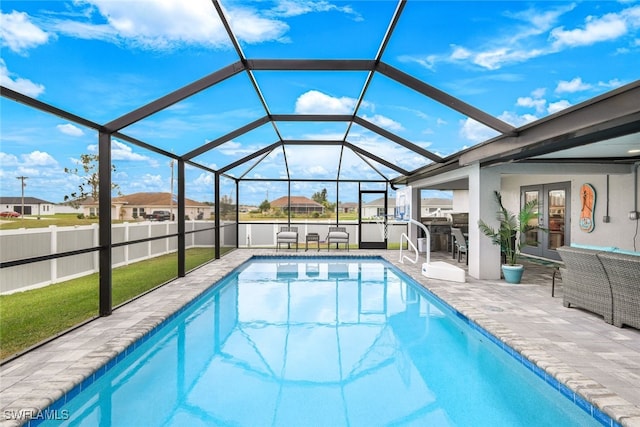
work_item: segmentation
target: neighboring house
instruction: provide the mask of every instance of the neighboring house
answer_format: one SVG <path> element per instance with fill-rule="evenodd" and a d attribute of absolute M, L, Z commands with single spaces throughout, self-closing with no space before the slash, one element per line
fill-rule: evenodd
<path fill-rule="evenodd" d="M 453 200 L 445 198 L 421 198 L 420 215 L 422 217 L 440 215 L 444 216 L 447 213 L 452 212 Z M 363 205 L 363 218 L 381 217 L 385 215 L 384 210 L 384 198 L 379 198 Z M 394 215 L 396 203 L 396 198 L 387 198 L 387 215 Z"/>
<path fill-rule="evenodd" d="M 0 197 L 0 211 L 13 211 L 18 213 L 22 213 L 22 208 L 24 205 L 24 215 L 51 215 L 55 214 L 55 204 L 50 202 L 33 197 L 9 197 Z"/>
<path fill-rule="evenodd" d="M 420 217 L 446 216 L 445 214 L 453 212 L 453 199 L 445 198 L 421 198 L 420 213 Z"/>
<path fill-rule="evenodd" d="M 339 203 L 338 210 L 341 213 L 353 213 L 357 212 L 358 207 L 358 203 L 354 202 L 346 202 L 344 203 Z"/>
<path fill-rule="evenodd" d="M 384 197 L 380 197 L 370 202 L 362 204 L 362 218 L 367 218 L 382 217 L 386 215 L 393 215 L 394 213 L 396 202 L 395 198 L 387 198 L 387 211 L 385 215 L 384 206 Z"/>
<path fill-rule="evenodd" d="M 270 202 L 271 209 L 281 209 L 283 212 L 290 208 L 292 214 L 307 214 L 316 212 L 322 214 L 323 214 L 325 209 L 323 205 L 313 200 L 303 196 L 291 196 L 289 204 L 289 197 L 284 196 Z"/>
<path fill-rule="evenodd" d="M 112 219 L 129 220 L 143 219 L 148 215 L 157 210 L 171 211 L 174 217 L 177 215 L 177 201 L 172 199 L 170 193 L 157 192 L 153 193 L 143 192 L 112 198 Z M 209 219 L 213 212 L 213 206 L 200 202 L 185 198 L 185 215 L 190 219 Z M 98 216 L 98 203 L 89 197 L 80 203 L 83 213 L 88 216 Z"/>

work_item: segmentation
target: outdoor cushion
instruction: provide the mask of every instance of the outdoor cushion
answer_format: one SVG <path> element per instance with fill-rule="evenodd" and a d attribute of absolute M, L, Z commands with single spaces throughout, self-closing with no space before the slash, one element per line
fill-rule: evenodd
<path fill-rule="evenodd" d="M 600 246 L 584 244 L 575 243 L 571 242 L 570 246 L 575 248 L 592 250 L 596 251 L 600 251 L 611 252 L 616 251 L 618 248 L 610 246 L 611 247 L 604 246 Z"/>
<path fill-rule="evenodd" d="M 283 231 L 278 233 L 278 239 L 281 240 L 296 240 L 297 238 L 297 233 L 295 232 L 287 231 Z"/>
<path fill-rule="evenodd" d="M 334 231 L 330 232 L 330 237 L 332 240 L 337 239 L 348 239 L 348 233 L 339 231 Z"/>

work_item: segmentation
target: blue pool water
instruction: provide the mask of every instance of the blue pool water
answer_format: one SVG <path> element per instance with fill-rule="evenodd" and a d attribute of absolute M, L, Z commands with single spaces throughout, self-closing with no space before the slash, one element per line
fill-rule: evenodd
<path fill-rule="evenodd" d="M 381 259 L 345 258 L 271 258 L 252 260 L 235 271 L 175 317 L 72 398 L 51 407 L 70 415 L 68 420 L 50 425 L 95 426 L 366 426 L 393 425 L 448 426 L 589 426 L 601 423 L 538 376 L 489 336 Z"/>

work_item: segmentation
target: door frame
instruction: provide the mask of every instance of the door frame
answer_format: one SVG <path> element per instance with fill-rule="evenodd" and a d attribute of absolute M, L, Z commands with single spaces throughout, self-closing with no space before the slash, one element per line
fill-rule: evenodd
<path fill-rule="evenodd" d="M 377 221 L 363 221 L 362 209 L 363 205 L 362 200 L 364 194 L 379 194 L 383 197 L 384 203 L 384 214 L 383 218 L 385 230 L 387 226 L 387 216 L 386 214 L 388 210 L 388 190 L 364 190 L 360 189 L 358 199 L 358 234 L 359 240 L 358 244 L 360 249 L 387 249 L 387 236 L 385 232 L 383 241 L 367 241 L 363 240 L 362 224 L 366 224 L 377 223 Z"/>
<path fill-rule="evenodd" d="M 561 260 L 560 256 L 555 249 L 551 249 L 549 244 L 553 234 L 548 231 L 550 214 L 549 213 L 550 202 L 549 201 L 549 192 L 556 190 L 565 190 L 564 219 L 564 246 L 570 243 L 571 232 L 570 234 L 571 226 L 570 222 L 571 218 L 571 181 L 560 182 L 522 186 L 520 188 L 520 200 L 521 206 L 524 206 L 524 198 L 525 192 L 538 192 L 538 216 L 539 226 L 547 230 L 547 231 L 538 230 L 537 234 L 538 246 L 525 245 L 522 249 L 522 253 L 541 257 L 554 260 Z"/>

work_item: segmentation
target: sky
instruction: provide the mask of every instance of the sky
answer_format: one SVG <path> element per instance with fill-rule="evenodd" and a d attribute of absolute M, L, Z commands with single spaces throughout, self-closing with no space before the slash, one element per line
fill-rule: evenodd
<path fill-rule="evenodd" d="M 433 1 L 409 0 L 383 53 L 382 61 L 518 128 L 636 80 L 640 77 L 640 1 Z M 142 0 L 4 1 L 0 5 L 0 81 L 1 85 L 99 124 L 106 124 L 154 100 L 232 64 L 239 60 L 210 0 Z M 271 114 L 353 114 L 356 107 L 360 117 L 444 158 L 498 135 L 497 132 L 381 74 L 375 72 L 359 107 L 356 103 L 367 81 L 367 72 L 254 71 L 253 76 Z M 396 1 L 262 1 L 221 1 L 244 56 L 249 59 L 374 59 L 397 6 Z M 8 99 L 0 97 L 0 196 L 21 196 L 19 176 L 26 176 L 25 195 L 57 203 L 76 190 L 83 177 L 64 172 L 76 166 L 81 154 L 97 154 L 98 133 L 79 124 L 32 109 Z M 179 155 L 185 154 L 267 114 L 247 74 L 242 72 L 123 129 L 121 133 Z M 397 172 L 372 160 L 367 162 L 350 150 L 331 146 L 288 146 L 229 171 L 230 176 L 257 179 L 278 179 L 292 177 L 291 194 L 309 196 L 327 187 L 329 200 L 357 201 L 357 184 L 345 182 L 336 187 L 332 180 L 377 179 L 397 177 Z M 349 142 L 410 171 L 428 164 L 432 161 L 360 126 L 337 122 L 281 122 L 261 126 L 193 159 L 197 163 L 215 171 L 279 140 L 324 140 Z M 124 140 L 112 139 L 113 178 L 122 193 L 171 191 L 173 167 L 169 159 Z M 241 181 L 240 204 L 258 204 L 287 194 L 287 183 L 273 181 Z M 213 173 L 190 165 L 186 170 L 186 197 L 200 201 L 213 201 Z M 220 193 L 235 197 L 234 180 L 224 179 Z M 385 187 L 372 182 L 365 188 L 377 189 Z M 314 184 L 309 179 L 327 180 Z"/>

